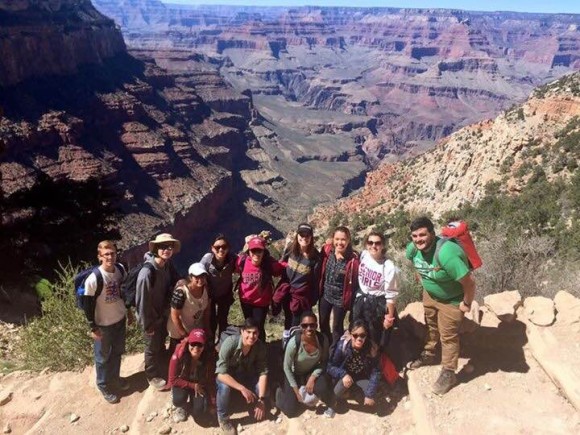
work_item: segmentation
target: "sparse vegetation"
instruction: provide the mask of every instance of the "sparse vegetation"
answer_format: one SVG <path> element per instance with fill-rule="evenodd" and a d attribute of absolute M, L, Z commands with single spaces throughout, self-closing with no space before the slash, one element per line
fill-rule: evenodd
<path fill-rule="evenodd" d="M 46 368 L 57 371 L 81 369 L 93 361 L 93 353 L 92 340 L 88 334 L 87 322 L 82 311 L 76 307 L 73 289 L 73 279 L 78 270 L 70 265 L 61 267 L 54 284 L 44 280 L 41 285 L 42 291 L 42 316 L 33 320 L 22 329 L 20 341 L 16 350 L 18 360 L 23 368 L 38 370 Z M 128 327 L 126 347 L 127 352 L 136 352 L 142 350 L 142 342 L 140 329 L 135 325 Z"/>

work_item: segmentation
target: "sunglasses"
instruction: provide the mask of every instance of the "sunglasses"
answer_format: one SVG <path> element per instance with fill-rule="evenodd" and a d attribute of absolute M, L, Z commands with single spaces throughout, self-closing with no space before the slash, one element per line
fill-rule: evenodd
<path fill-rule="evenodd" d="M 368 242 L 367 240 L 367 245 L 374 246 L 378 246 L 382 245 L 382 241 L 373 241 L 369 240 Z"/>
<path fill-rule="evenodd" d="M 174 248 L 172 244 L 159 244 L 161 245 L 157 245 L 157 249 L 160 250 L 167 250 L 172 251 Z"/>
<path fill-rule="evenodd" d="M 257 255 L 261 254 L 265 251 L 261 249 L 252 249 L 251 248 L 250 253 Z"/>
<path fill-rule="evenodd" d="M 359 338 L 363 340 L 366 339 L 367 335 L 368 334 L 361 333 L 363 334 L 352 334 L 352 337 L 355 339 L 359 339 Z"/>
<path fill-rule="evenodd" d="M 199 348 L 203 348 L 205 345 L 201 343 L 197 343 L 197 342 L 195 343 L 189 343 L 189 347 L 190 349 Z"/>
<path fill-rule="evenodd" d="M 224 245 L 226 244 L 222 245 L 214 245 L 213 248 L 214 249 L 217 251 L 221 250 L 224 251 L 228 250 L 228 245 Z"/>
<path fill-rule="evenodd" d="M 302 329 L 316 329 L 318 325 L 317 323 L 303 323 L 300 325 Z"/>

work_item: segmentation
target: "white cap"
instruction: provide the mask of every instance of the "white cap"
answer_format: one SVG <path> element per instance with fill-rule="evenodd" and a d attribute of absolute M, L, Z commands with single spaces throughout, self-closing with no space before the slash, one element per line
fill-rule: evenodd
<path fill-rule="evenodd" d="M 201 263 L 194 263 L 189 267 L 188 272 L 189 275 L 197 276 L 195 277 L 200 276 L 204 274 L 208 274 L 203 264 Z"/>

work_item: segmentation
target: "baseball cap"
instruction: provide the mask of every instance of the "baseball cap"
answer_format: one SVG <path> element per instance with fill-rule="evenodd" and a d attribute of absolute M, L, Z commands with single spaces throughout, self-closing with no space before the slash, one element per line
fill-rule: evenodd
<path fill-rule="evenodd" d="M 205 344 L 206 342 L 206 337 L 205 332 L 203 329 L 197 328 L 196 329 L 192 329 L 188 337 L 188 342 L 189 344 L 198 343 Z"/>
<path fill-rule="evenodd" d="M 260 249 L 264 250 L 266 248 L 266 244 L 264 239 L 260 237 L 253 237 L 248 243 L 248 248 L 249 250 L 256 249 Z"/>
<path fill-rule="evenodd" d="M 297 231 L 298 234 L 302 234 L 306 233 L 310 235 L 313 235 L 313 228 L 310 224 L 306 223 L 302 223 L 298 226 Z"/>
<path fill-rule="evenodd" d="M 208 274 L 203 264 L 201 263 L 194 263 L 189 267 L 188 272 L 189 275 L 197 276 L 195 277 L 200 276 L 204 274 Z"/>

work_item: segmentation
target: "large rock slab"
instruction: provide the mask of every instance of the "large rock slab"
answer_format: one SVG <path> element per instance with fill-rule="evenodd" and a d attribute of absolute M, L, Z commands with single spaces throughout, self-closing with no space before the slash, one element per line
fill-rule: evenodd
<path fill-rule="evenodd" d="M 556 319 L 558 324 L 568 324 L 568 325 L 580 323 L 580 299 L 565 291 L 559 291 L 556 295 L 554 299 L 555 306 L 557 313 Z"/>
<path fill-rule="evenodd" d="M 422 341 L 425 339 L 427 329 L 425 321 L 424 307 L 422 302 L 413 302 L 406 306 L 404 310 L 399 315 L 400 320 L 399 323 L 399 327 L 418 339 Z"/>
<path fill-rule="evenodd" d="M 524 302 L 525 315 L 533 324 L 540 326 L 549 326 L 555 321 L 555 308 L 554 301 L 548 298 L 541 296 L 527 297 Z"/>
<path fill-rule="evenodd" d="M 513 291 L 507 291 L 490 295 L 484 297 L 484 304 L 502 321 L 510 322 L 516 318 L 515 313 L 518 307 L 521 305 L 522 299 L 519 291 L 515 290 Z"/>

